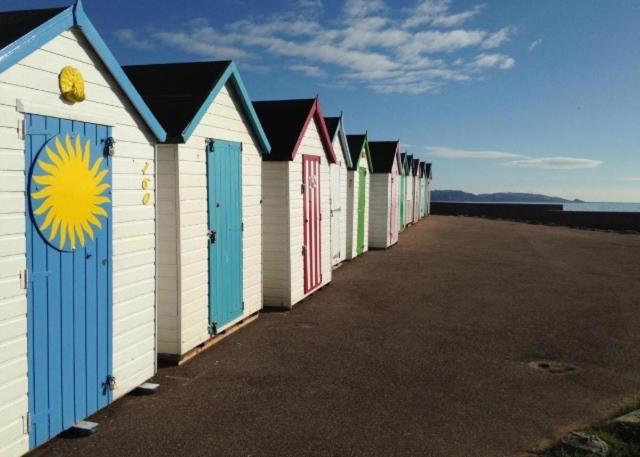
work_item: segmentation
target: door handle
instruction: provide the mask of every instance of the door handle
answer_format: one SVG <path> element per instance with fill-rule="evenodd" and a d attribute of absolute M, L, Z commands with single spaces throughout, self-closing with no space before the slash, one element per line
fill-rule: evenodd
<path fill-rule="evenodd" d="M 216 242 L 216 231 L 210 229 L 210 230 L 207 231 L 207 236 L 209 239 L 210 243 L 212 243 L 212 244 Z"/>

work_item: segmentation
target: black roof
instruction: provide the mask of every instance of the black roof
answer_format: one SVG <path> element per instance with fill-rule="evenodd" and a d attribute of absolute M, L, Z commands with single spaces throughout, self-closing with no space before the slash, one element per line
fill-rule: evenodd
<path fill-rule="evenodd" d="M 420 160 L 416 158 L 415 157 L 412 161 L 412 172 L 414 176 L 417 175 L 418 175 L 419 167 Z"/>
<path fill-rule="evenodd" d="M 326 124 L 329 136 L 332 140 L 335 136 L 341 118 L 339 117 L 325 117 L 324 119 Z"/>
<path fill-rule="evenodd" d="M 272 147 L 270 154 L 263 157 L 264 160 L 287 161 L 292 159 L 293 153 L 299 137 L 316 99 L 295 99 L 291 100 L 259 101 L 252 102 L 262 126 Z"/>
<path fill-rule="evenodd" d="M 32 10 L 27 10 L 0 12 L 0 49 L 4 48 L 38 27 L 63 11 L 68 7 L 55 8 Z"/>
<path fill-rule="evenodd" d="M 426 163 L 425 166 L 425 173 L 427 177 L 427 178 L 431 179 L 432 177 L 432 164 L 430 163 Z"/>
<path fill-rule="evenodd" d="M 182 133 L 192 120 L 232 61 L 211 61 L 209 62 L 175 63 L 163 64 L 137 65 L 124 66 L 123 69 L 146 103 L 167 132 L 167 143 L 183 142 Z"/>
<path fill-rule="evenodd" d="M 359 157 L 362 150 L 364 146 L 365 141 L 367 138 L 367 133 L 363 134 L 352 134 L 346 135 L 348 145 L 352 163 L 352 167 L 349 169 L 355 169 L 357 166 Z"/>
<path fill-rule="evenodd" d="M 390 173 L 392 170 L 394 161 L 396 160 L 396 154 L 398 146 L 398 141 L 372 141 L 368 143 L 371 157 L 373 173 Z"/>

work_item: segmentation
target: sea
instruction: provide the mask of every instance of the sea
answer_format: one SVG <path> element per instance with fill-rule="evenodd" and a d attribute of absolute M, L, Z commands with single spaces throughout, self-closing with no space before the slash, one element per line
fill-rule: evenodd
<path fill-rule="evenodd" d="M 576 203 L 570 202 L 572 203 L 563 203 L 563 209 L 566 211 L 583 211 L 606 212 L 636 212 L 640 213 L 640 203 L 622 203 L 600 202 L 590 202 Z"/>

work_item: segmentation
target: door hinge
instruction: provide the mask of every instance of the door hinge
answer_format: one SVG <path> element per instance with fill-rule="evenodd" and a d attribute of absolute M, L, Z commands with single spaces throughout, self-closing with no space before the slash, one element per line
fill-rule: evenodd
<path fill-rule="evenodd" d="M 205 138 L 206 150 L 209 152 L 213 152 L 214 150 L 214 146 L 215 140 L 212 138 Z"/>
<path fill-rule="evenodd" d="M 25 416 L 23 416 L 23 434 L 30 434 L 32 427 L 32 422 L 31 413 L 27 412 Z"/>
<path fill-rule="evenodd" d="M 207 231 L 207 237 L 208 237 L 211 244 L 214 244 L 216 241 L 216 231 L 211 229 Z"/>
<path fill-rule="evenodd" d="M 303 245 L 302 248 L 302 256 L 305 256 L 306 254 L 306 246 Z"/>
<path fill-rule="evenodd" d="M 241 225 L 241 231 L 244 232 L 244 222 L 242 222 Z"/>
<path fill-rule="evenodd" d="M 26 290 L 27 288 L 28 290 L 28 270 L 26 269 L 20 272 L 20 280 L 21 288 Z"/>
<path fill-rule="evenodd" d="M 116 377 L 112 375 L 108 375 L 106 379 L 105 384 L 106 388 L 110 391 L 114 391 L 117 387 L 117 382 Z"/>
<path fill-rule="evenodd" d="M 245 309 L 245 303 L 246 302 L 242 301 L 241 308 L 244 312 Z"/>
<path fill-rule="evenodd" d="M 305 184 L 301 184 L 301 194 L 304 194 L 305 192 Z"/>
<path fill-rule="evenodd" d="M 217 326 L 215 322 L 210 322 L 208 326 L 208 332 L 210 336 L 215 336 L 217 333 Z"/>

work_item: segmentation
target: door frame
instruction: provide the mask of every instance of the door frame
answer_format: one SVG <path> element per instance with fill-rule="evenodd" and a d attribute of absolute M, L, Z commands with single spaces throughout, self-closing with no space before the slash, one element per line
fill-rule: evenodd
<path fill-rule="evenodd" d="M 321 286 L 322 282 L 322 238 L 321 183 L 321 157 L 314 155 L 302 154 L 302 185 L 304 189 L 303 198 L 303 247 L 304 251 L 303 260 L 303 285 L 305 294 L 309 293 Z M 304 220 L 308 209 L 307 205 L 308 195 L 305 164 L 317 162 L 317 218 L 315 224 L 312 228 L 316 238 L 318 247 L 317 251 L 312 250 L 306 243 L 310 235 L 309 230 L 309 224 Z M 316 278 L 312 278 L 307 264 L 311 265 L 311 262 L 315 263 L 318 269 Z M 306 261 L 311 252 L 317 257 L 311 257 L 309 262 Z M 317 278 L 317 283 L 312 282 Z"/>

